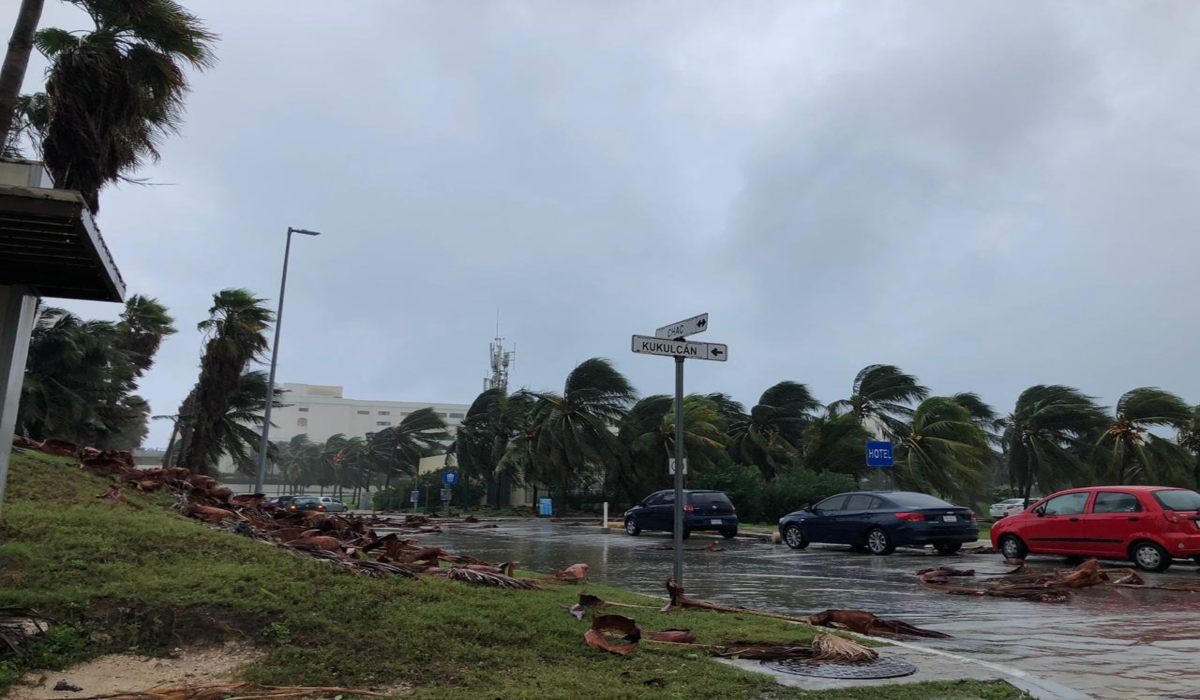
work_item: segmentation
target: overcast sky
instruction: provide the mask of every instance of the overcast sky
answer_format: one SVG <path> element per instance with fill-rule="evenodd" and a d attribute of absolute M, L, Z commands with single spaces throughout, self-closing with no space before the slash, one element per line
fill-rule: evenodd
<path fill-rule="evenodd" d="M 1199 403 L 1200 165 L 1200 2 L 1170 2 L 601 2 L 194 0 L 185 3 L 221 35 L 218 66 L 194 78 L 183 135 L 165 144 L 163 162 L 141 174 L 162 186 L 105 190 L 98 222 L 131 292 L 159 297 L 176 317 L 180 332 L 166 343 L 142 389 L 156 413 L 172 413 L 196 379 L 202 340 L 196 329 L 218 288 L 247 287 L 275 302 L 287 225 L 323 231 L 293 245 L 278 380 L 343 386 L 349 398 L 469 403 L 480 390 L 498 312 L 503 336 L 518 349 L 512 385 L 558 389 L 573 365 L 592 356 L 610 357 L 644 394 L 672 391 L 671 360 L 630 354 L 630 336 L 706 310 L 712 330 L 697 339 L 729 343 L 728 363 L 689 362 L 688 391 L 725 391 L 748 404 L 778 380 L 804 381 L 824 402 L 847 396 L 855 373 L 868 363 L 896 363 L 939 393 L 974 390 L 1006 413 L 1021 390 L 1037 382 L 1074 384 L 1110 405 L 1128 388 L 1161 385 Z M 49 0 L 42 26 L 86 29 L 86 17 L 66 4 Z M 88 317 L 115 318 L 117 304 L 72 303 L 68 307 Z M 45 62 L 37 59 L 27 78 L 28 91 L 39 87 Z M 158 421 L 147 444 L 164 446 L 170 426 Z M 6 3 L 0 18 L 10 27 L 16 3 Z"/>

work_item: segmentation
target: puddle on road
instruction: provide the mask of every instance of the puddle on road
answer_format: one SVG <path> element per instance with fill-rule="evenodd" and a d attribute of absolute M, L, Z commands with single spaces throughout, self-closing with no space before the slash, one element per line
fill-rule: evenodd
<path fill-rule="evenodd" d="M 952 634 L 951 640 L 921 640 L 921 644 L 1017 668 L 1102 698 L 1157 698 L 1196 690 L 1200 682 L 1200 594 L 1120 589 L 1078 590 L 1069 603 L 1057 604 L 957 596 L 920 589 L 913 572 L 948 559 L 912 550 L 884 557 L 849 552 L 842 548 L 812 548 L 802 551 L 746 540 L 721 541 L 723 552 L 685 552 L 685 587 L 692 598 L 801 616 L 829 608 L 861 609 Z M 671 542 L 665 535 L 630 537 L 617 530 L 602 532 L 598 526 L 529 521 L 490 530 L 446 530 L 444 534 L 420 536 L 421 540 L 490 561 L 519 561 L 521 568 L 548 573 L 578 562 L 589 563 L 593 581 L 664 598 L 664 580 L 672 571 L 672 551 L 658 548 Z M 996 555 L 961 555 L 950 560 L 962 568 L 974 568 L 979 579 L 1007 571 Z M 1149 584 L 1200 578 L 1198 568 L 1188 565 L 1164 574 L 1143 576 Z M 1035 569 L 1063 566 L 1061 558 L 1030 559 Z M 698 534 L 685 542 L 685 549 L 705 547 L 713 538 Z"/>

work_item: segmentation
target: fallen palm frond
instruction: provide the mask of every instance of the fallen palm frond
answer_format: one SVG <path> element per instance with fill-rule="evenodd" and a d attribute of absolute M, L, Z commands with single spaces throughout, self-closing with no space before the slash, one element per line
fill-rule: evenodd
<path fill-rule="evenodd" d="M 686 608 L 722 612 L 753 615 L 794 622 L 807 623 L 809 619 L 766 612 L 735 606 L 726 606 L 702 601 L 698 601 L 687 598 L 683 587 L 675 582 L 669 576 L 666 580 L 666 587 L 671 601 L 660 610 L 664 612 Z"/>
<path fill-rule="evenodd" d="M 442 568 L 428 572 L 433 575 L 478 586 L 509 589 L 530 590 L 538 588 L 533 582 L 500 574 L 458 567 Z"/>
<path fill-rule="evenodd" d="M 949 638 L 948 634 L 916 627 L 903 621 L 882 619 L 869 612 L 858 610 L 835 610 L 831 609 L 810 616 L 806 621 L 812 625 L 845 630 L 869 636 L 903 636 L 927 638 Z"/>
<path fill-rule="evenodd" d="M 213 685 L 213 686 L 156 688 L 140 691 L 128 691 L 87 697 L 79 700 L 245 700 L 253 698 L 286 698 L 325 695 L 351 695 L 375 697 L 386 697 L 386 694 L 360 689 L 337 687 L 267 686 L 251 683 Z"/>
<path fill-rule="evenodd" d="M 1070 599 L 1069 589 L 1079 589 L 1099 586 L 1183 592 L 1200 592 L 1200 583 L 1175 582 L 1154 586 L 1146 585 L 1144 581 L 1134 570 L 1127 568 L 1101 568 L 1097 559 L 1090 559 L 1071 569 L 1035 572 L 1019 560 L 1005 563 L 1018 564 L 1017 568 L 1001 576 L 983 580 L 981 587 L 951 583 L 949 578 L 973 576 L 974 571 L 943 568 L 926 569 L 917 572 L 919 582 L 922 587 L 951 594 L 1022 599 L 1038 602 L 1064 602 Z"/>
<path fill-rule="evenodd" d="M 588 577 L 589 565 L 584 563 L 577 563 L 557 572 L 554 577 L 560 581 L 572 583 L 579 583 L 586 582 Z"/>
<path fill-rule="evenodd" d="M 0 644 L 15 653 L 23 653 L 25 644 L 32 638 L 42 635 L 47 631 L 52 620 L 32 609 L 20 607 L 1 607 L 0 612 Z"/>
<path fill-rule="evenodd" d="M 584 639 L 589 646 L 620 655 L 627 655 L 636 649 L 637 643 L 641 638 L 641 632 L 635 621 L 630 618 L 618 615 L 605 615 L 594 618 L 591 628 L 585 632 Z M 629 643 L 623 644 L 616 644 L 611 641 L 610 636 L 618 636 Z"/>
<path fill-rule="evenodd" d="M 816 661 L 831 661 L 841 663 L 854 663 L 872 661 L 878 658 L 877 652 L 854 641 L 846 638 L 822 632 L 817 634 L 812 643 L 812 648 L 815 653 L 811 660 Z"/>

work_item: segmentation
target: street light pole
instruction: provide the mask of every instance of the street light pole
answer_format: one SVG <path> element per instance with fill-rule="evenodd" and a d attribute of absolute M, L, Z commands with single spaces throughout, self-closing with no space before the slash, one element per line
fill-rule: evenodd
<path fill-rule="evenodd" d="M 312 236 L 320 235 L 319 232 L 288 227 L 278 306 L 275 322 L 275 329 L 264 414 L 264 418 L 255 481 L 255 493 L 263 493 L 266 465 L 268 460 L 269 434 L 274 393 L 277 362 L 283 313 L 291 238 L 293 233 Z"/>

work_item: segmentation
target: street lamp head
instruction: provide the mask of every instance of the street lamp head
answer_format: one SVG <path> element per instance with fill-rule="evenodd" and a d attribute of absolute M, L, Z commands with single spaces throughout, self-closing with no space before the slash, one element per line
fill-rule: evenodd
<path fill-rule="evenodd" d="M 309 230 L 289 227 L 288 232 L 289 234 L 296 233 L 305 235 L 316 236 L 320 235 L 320 232 L 313 231 Z"/>

